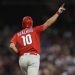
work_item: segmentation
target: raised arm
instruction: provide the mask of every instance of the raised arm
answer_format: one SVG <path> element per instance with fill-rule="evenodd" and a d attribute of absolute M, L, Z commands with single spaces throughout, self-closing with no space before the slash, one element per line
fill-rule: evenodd
<path fill-rule="evenodd" d="M 54 23 L 60 15 L 65 9 L 64 7 L 64 3 L 63 3 L 55 14 L 50 18 L 42 25 L 44 25 L 44 29 L 46 29 Z"/>

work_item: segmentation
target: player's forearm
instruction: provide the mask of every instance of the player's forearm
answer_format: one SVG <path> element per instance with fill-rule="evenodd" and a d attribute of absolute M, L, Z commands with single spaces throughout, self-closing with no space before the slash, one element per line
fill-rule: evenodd
<path fill-rule="evenodd" d="M 18 53 L 18 50 L 12 42 L 9 47 L 16 53 Z"/>
<path fill-rule="evenodd" d="M 57 14 L 55 14 L 44 23 L 44 29 L 46 29 L 54 23 L 62 12 L 65 10 L 64 6 L 64 2 L 60 7 L 56 13 Z"/>
<path fill-rule="evenodd" d="M 59 16 L 59 14 L 57 13 L 55 14 L 44 23 L 44 28 L 46 29 L 54 23 L 55 23 L 57 19 Z"/>

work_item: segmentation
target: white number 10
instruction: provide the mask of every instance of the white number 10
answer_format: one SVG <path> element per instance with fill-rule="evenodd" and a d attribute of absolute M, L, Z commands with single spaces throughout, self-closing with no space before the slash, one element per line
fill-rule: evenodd
<path fill-rule="evenodd" d="M 30 34 L 25 35 L 27 36 L 22 36 L 24 46 L 26 46 L 26 44 L 31 44 L 32 43 L 32 39 Z"/>

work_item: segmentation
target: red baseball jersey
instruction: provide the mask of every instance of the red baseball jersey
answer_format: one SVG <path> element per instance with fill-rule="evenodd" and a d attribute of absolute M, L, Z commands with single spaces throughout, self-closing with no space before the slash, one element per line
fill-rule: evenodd
<path fill-rule="evenodd" d="M 41 54 L 40 53 L 40 34 L 43 30 L 44 32 L 44 26 L 42 25 L 38 26 L 37 26 L 33 28 L 26 28 L 17 33 L 12 37 L 11 42 L 18 46 L 18 51 L 19 55 L 21 55 L 25 53 L 32 53 L 30 52 L 35 53 Z"/>

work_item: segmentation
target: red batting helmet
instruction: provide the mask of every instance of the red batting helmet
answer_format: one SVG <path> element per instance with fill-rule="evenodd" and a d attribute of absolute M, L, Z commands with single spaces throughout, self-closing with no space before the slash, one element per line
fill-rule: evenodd
<path fill-rule="evenodd" d="M 25 16 L 22 21 L 22 25 L 24 28 L 27 27 L 32 27 L 33 25 L 33 21 L 31 17 L 29 16 Z"/>

